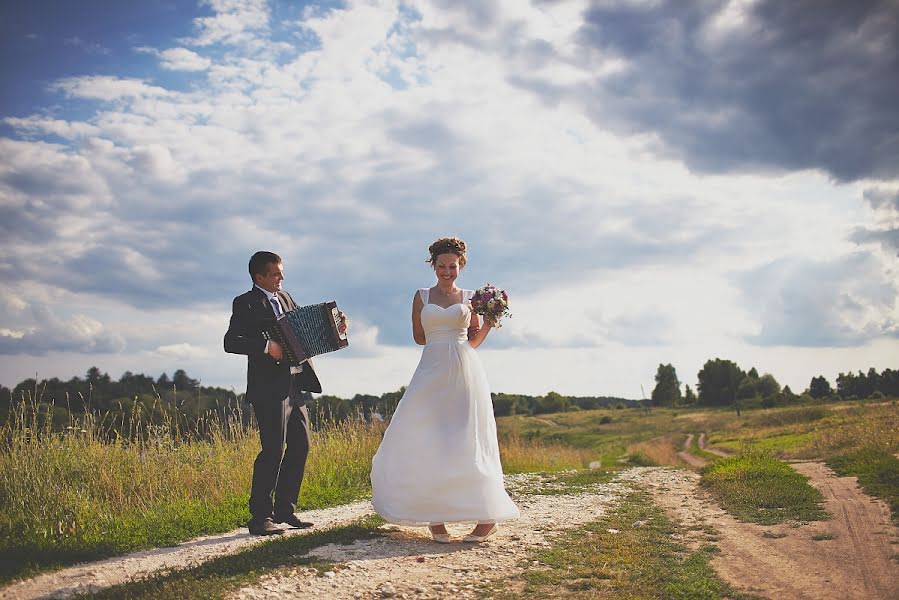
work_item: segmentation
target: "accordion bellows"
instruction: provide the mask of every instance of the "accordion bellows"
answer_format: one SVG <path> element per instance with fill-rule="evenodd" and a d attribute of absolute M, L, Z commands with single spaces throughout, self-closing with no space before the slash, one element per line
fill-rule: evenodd
<path fill-rule="evenodd" d="M 278 342 L 284 350 L 286 362 L 291 365 L 299 365 L 311 357 L 341 349 L 349 345 L 347 335 L 339 333 L 338 328 L 339 320 L 336 302 L 332 301 L 295 308 L 279 316 L 271 328 L 264 333 L 264 337 Z"/>

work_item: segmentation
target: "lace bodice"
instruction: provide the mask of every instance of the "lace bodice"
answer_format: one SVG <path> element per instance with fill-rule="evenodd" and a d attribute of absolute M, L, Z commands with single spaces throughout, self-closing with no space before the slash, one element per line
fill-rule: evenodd
<path fill-rule="evenodd" d="M 421 312 L 421 321 L 425 334 L 427 344 L 440 341 L 467 341 L 467 330 L 471 320 L 471 312 L 469 302 L 473 294 L 472 290 L 463 290 L 462 301 L 445 308 L 435 304 L 429 304 L 429 289 L 424 288 L 419 291 L 424 305 Z"/>

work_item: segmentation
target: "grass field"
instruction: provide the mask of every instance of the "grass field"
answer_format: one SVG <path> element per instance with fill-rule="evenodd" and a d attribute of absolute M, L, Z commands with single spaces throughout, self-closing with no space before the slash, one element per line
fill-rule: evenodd
<path fill-rule="evenodd" d="M 130 439 L 110 436 L 102 418 L 88 416 L 61 432 L 52 432 L 24 410 L 0 430 L 0 582 L 67 564 L 125 553 L 137 549 L 170 545 L 203 534 L 222 532 L 244 525 L 248 517 L 247 500 L 252 463 L 259 448 L 257 431 L 240 425 L 240 415 L 210 424 L 211 435 L 203 439 L 173 439 L 167 429 L 133 422 Z M 706 432 L 711 444 L 742 454 L 762 452 L 775 459 L 814 458 L 827 461 L 838 473 L 858 476 L 865 490 L 888 501 L 899 520 L 899 408 L 895 401 L 875 403 L 839 403 L 744 411 L 742 418 L 725 409 L 614 409 L 499 418 L 498 423 L 504 468 L 507 473 L 564 471 L 599 464 L 611 471 L 634 465 L 682 465 L 676 456 L 688 434 Z M 302 510 L 336 505 L 369 496 L 370 462 L 382 435 L 382 426 L 353 421 L 316 430 L 299 504 Z"/>
<path fill-rule="evenodd" d="M 258 433 L 253 426 L 243 427 L 240 414 L 210 422 L 210 437 L 173 439 L 169 428 L 145 425 L 138 414 L 129 426 L 130 438 L 111 435 L 107 419 L 92 415 L 73 422 L 65 431 L 55 432 L 41 422 L 34 406 L 22 406 L 19 414 L 0 429 L 0 583 L 68 564 L 123 554 L 134 550 L 171 545 L 204 534 L 224 532 L 244 525 L 249 518 L 248 499 L 253 462 L 259 450 Z M 351 421 L 329 425 L 312 433 L 312 444 L 298 506 L 302 510 L 334 506 L 370 496 L 370 465 L 384 430 L 383 425 Z M 591 453 L 556 442 L 508 436 L 503 439 L 501 450 L 505 472 L 558 471 L 584 467 Z"/>
<path fill-rule="evenodd" d="M 829 514 L 822 508 L 823 497 L 819 491 L 808 484 L 806 478 L 795 471 L 787 464 L 765 453 L 756 451 L 745 454 L 723 459 L 711 464 L 702 471 L 701 484 L 713 494 L 723 508 L 740 520 L 762 524 L 776 524 L 788 521 L 807 521 L 827 519 Z"/>
<path fill-rule="evenodd" d="M 505 600 L 525 598 L 646 598 L 695 600 L 739 599 L 748 597 L 737 592 L 718 578 L 708 561 L 717 548 L 711 544 L 692 552 L 676 541 L 678 534 L 677 527 L 646 494 L 637 492 L 630 495 L 607 517 L 561 534 L 551 541 L 550 547 L 532 550 L 525 572 L 516 580 L 493 586 L 485 592 L 485 596 Z M 635 522 L 643 525 L 635 528 Z"/>
<path fill-rule="evenodd" d="M 719 461 L 718 457 L 698 449 L 696 443 L 699 432 L 706 432 L 709 445 L 737 454 L 766 455 L 772 459 L 789 460 L 819 460 L 827 462 L 838 474 L 856 476 L 865 491 L 889 503 L 895 521 L 899 523 L 899 418 L 899 400 L 822 403 L 765 409 L 744 410 L 739 418 L 732 409 L 611 409 L 542 415 L 501 417 L 497 420 L 499 435 L 516 436 L 527 440 L 556 442 L 576 447 L 606 468 L 621 468 L 631 465 L 655 465 L 684 466 L 677 456 L 688 434 L 695 434 L 691 453 L 710 461 Z M 792 493 L 799 497 L 805 493 L 798 481 L 781 485 L 796 485 Z M 774 472 L 775 468 L 772 462 L 768 467 Z"/>

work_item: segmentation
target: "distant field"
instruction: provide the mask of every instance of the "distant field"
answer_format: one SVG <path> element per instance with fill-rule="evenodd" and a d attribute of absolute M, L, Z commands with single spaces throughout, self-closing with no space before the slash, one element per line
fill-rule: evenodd
<path fill-rule="evenodd" d="M 585 450 L 590 461 L 600 461 L 606 467 L 618 464 L 679 464 L 676 454 L 689 434 L 707 433 L 709 446 L 737 453 L 750 449 L 770 452 L 782 459 L 827 459 L 866 448 L 876 448 L 892 453 L 899 452 L 899 401 L 894 399 L 880 402 L 846 402 L 743 411 L 741 418 L 731 409 L 654 408 L 647 411 L 639 409 L 606 409 L 528 416 L 520 415 L 497 418 L 499 435 L 512 435 L 524 439 L 556 442 Z"/>
<path fill-rule="evenodd" d="M 539 415 L 502 417 L 497 420 L 500 435 L 536 442 L 570 445 L 580 450 L 584 467 L 600 462 L 603 468 L 619 468 L 632 465 L 686 465 L 678 455 L 689 435 L 694 434 L 690 451 L 706 460 L 719 458 L 696 448 L 696 436 L 704 431 L 707 435 L 707 447 L 738 455 L 763 453 L 782 460 L 823 460 L 838 474 L 858 477 L 860 486 L 868 493 L 884 500 L 890 505 L 894 520 L 899 521 L 899 399 L 889 399 L 876 402 L 864 401 L 813 404 L 765 409 L 744 410 L 739 418 L 732 409 L 608 409 Z"/>

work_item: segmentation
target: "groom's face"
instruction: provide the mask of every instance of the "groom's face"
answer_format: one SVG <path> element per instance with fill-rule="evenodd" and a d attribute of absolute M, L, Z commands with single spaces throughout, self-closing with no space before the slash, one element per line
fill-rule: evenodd
<path fill-rule="evenodd" d="M 256 282 L 258 286 L 272 293 L 280 290 L 282 280 L 284 279 L 282 265 L 281 263 L 269 263 L 266 267 L 265 273 L 256 275 Z"/>

